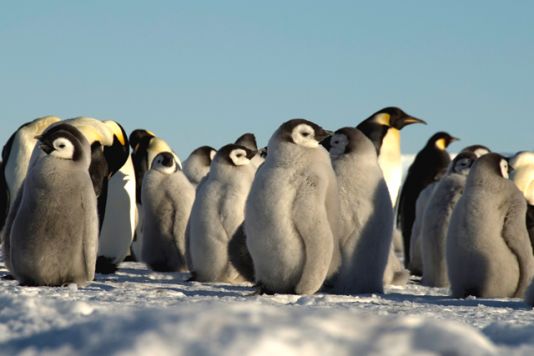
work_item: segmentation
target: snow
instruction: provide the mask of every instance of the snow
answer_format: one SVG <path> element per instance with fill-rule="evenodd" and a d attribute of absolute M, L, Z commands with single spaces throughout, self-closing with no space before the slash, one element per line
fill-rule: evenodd
<path fill-rule="evenodd" d="M 62 288 L 36 287 L 20 287 L 16 281 L 0 280 L 0 355 L 28 355 L 44 354 L 55 355 L 92 354 L 141 355 L 292 355 L 296 354 L 315 355 L 321 354 L 350 355 L 384 354 L 391 355 L 491 355 L 495 354 L 534 355 L 534 313 L 519 299 L 472 299 L 458 300 L 450 298 L 447 290 L 420 286 L 415 279 L 405 287 L 388 288 L 384 295 L 343 296 L 322 294 L 310 296 L 284 295 L 265 296 L 251 295 L 254 289 L 249 285 L 208 284 L 184 281 L 189 277 L 184 273 L 155 273 L 147 270 L 142 263 L 124 262 L 116 275 L 98 275 L 95 281 L 86 287 L 67 286 Z M 2 263 L 0 275 L 8 274 Z"/>

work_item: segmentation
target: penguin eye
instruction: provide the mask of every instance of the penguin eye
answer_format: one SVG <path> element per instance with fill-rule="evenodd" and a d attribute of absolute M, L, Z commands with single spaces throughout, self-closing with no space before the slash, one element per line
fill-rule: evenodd
<path fill-rule="evenodd" d="M 243 157 L 243 154 L 242 153 L 238 153 L 236 156 L 236 157 L 241 158 Z"/>
<path fill-rule="evenodd" d="M 310 135 L 310 133 L 305 131 L 300 133 L 302 134 L 301 135 L 305 137 L 309 137 Z"/>

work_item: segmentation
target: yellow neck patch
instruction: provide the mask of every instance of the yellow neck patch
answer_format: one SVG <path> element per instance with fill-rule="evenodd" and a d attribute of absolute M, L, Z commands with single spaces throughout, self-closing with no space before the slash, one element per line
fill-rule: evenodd
<path fill-rule="evenodd" d="M 437 148 L 443 151 L 444 150 L 447 148 L 447 144 L 446 139 L 442 138 L 441 138 L 437 140 L 435 144 Z"/>
<path fill-rule="evenodd" d="M 118 141 L 120 142 L 122 146 L 124 146 L 126 141 L 123 135 L 122 131 L 120 127 L 116 122 L 111 120 L 104 121 L 104 123 L 107 127 L 108 127 L 115 137 L 117 137 Z"/>
<path fill-rule="evenodd" d="M 374 121 L 382 125 L 388 126 L 392 126 L 390 124 L 391 117 L 389 114 L 385 113 L 380 113 L 376 115 L 375 114 Z"/>

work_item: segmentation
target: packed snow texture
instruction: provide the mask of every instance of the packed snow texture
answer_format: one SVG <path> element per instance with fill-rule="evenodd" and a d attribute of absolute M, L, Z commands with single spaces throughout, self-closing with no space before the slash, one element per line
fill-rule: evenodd
<path fill-rule="evenodd" d="M 147 270 L 142 263 L 124 262 L 116 275 L 97 275 L 96 281 L 81 289 L 73 285 L 60 288 L 40 287 L 20 287 L 16 281 L 2 280 L 0 291 L 0 355 L 28 354 L 43 354 L 63 355 L 84 354 L 181 355 L 296 355 L 365 355 L 369 354 L 406 355 L 430 354 L 449 355 L 489 355 L 506 353 L 510 355 L 534 355 L 534 313 L 519 299 L 492 300 L 471 298 L 458 301 L 447 296 L 448 290 L 420 286 L 414 280 L 406 287 L 388 288 L 384 295 L 343 296 L 320 294 L 309 296 L 285 295 L 264 296 L 252 295 L 254 289 L 249 285 L 209 284 L 186 281 L 188 273 L 155 273 Z M 0 274 L 7 275 L 2 263 Z"/>

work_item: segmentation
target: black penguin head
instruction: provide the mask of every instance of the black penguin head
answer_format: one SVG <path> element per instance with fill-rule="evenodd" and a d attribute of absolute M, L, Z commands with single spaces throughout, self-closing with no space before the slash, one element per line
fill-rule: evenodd
<path fill-rule="evenodd" d="M 277 131 L 278 135 L 282 142 L 289 142 L 303 147 L 312 148 L 316 148 L 322 140 L 331 135 L 331 132 L 325 130 L 318 125 L 310 121 L 303 119 L 292 119 L 281 125 Z"/>
<path fill-rule="evenodd" d="M 361 123 L 368 122 L 373 122 L 393 128 L 400 130 L 406 126 L 418 123 L 423 124 L 427 123 L 423 120 L 417 118 L 406 113 L 401 109 L 397 107 L 386 107 L 376 112 Z"/>
<path fill-rule="evenodd" d="M 137 129 L 133 131 L 132 131 L 129 137 L 129 142 L 133 152 L 137 152 L 139 149 L 144 147 L 146 149 L 150 141 L 154 136 L 155 138 L 155 134 L 150 131 L 143 129 Z"/>
<path fill-rule="evenodd" d="M 200 163 L 206 167 L 210 166 L 212 161 L 215 156 L 217 151 L 213 148 L 209 146 L 202 146 L 197 148 L 189 155 L 192 157 L 197 157 Z"/>
<path fill-rule="evenodd" d="M 433 146 L 442 151 L 446 150 L 447 147 L 454 141 L 460 140 L 457 138 L 452 136 L 446 132 L 439 132 L 435 134 L 427 141 L 427 146 Z"/>
<path fill-rule="evenodd" d="M 239 145 L 249 148 L 251 150 L 257 151 L 259 149 L 258 148 L 255 136 L 253 133 L 245 133 L 236 140 L 234 144 Z"/>
<path fill-rule="evenodd" d="M 491 151 L 488 147 L 481 145 L 475 144 L 477 145 L 474 145 L 468 146 L 462 149 L 461 152 L 469 152 L 474 153 L 477 157 L 478 158 L 486 154 L 491 152 Z"/>
<path fill-rule="evenodd" d="M 469 151 L 463 151 L 457 155 L 451 163 L 452 172 L 463 175 L 468 175 L 471 168 L 474 163 L 479 157 L 474 153 Z"/>
<path fill-rule="evenodd" d="M 250 164 L 250 160 L 257 154 L 257 151 L 252 150 L 244 146 L 233 144 L 229 144 L 224 146 L 218 150 L 214 160 L 228 164 L 236 167 Z"/>
<path fill-rule="evenodd" d="M 113 141 L 111 145 L 103 147 L 104 154 L 109 170 L 108 174 L 111 176 L 117 172 L 126 162 L 129 156 L 129 145 L 128 138 L 124 129 L 120 124 L 114 121 L 104 121 L 104 123 L 112 134 L 113 136 Z"/>
<path fill-rule="evenodd" d="M 80 161 L 86 157 L 84 150 L 88 151 L 89 144 L 82 133 L 73 126 L 65 123 L 52 126 L 41 135 L 36 137 L 39 141 L 41 150 L 51 156 L 60 159 L 76 161 Z"/>
<path fill-rule="evenodd" d="M 373 151 L 373 147 L 368 137 L 357 128 L 347 127 L 339 129 L 330 137 L 329 152 L 332 158 L 335 159 L 345 154 L 349 154 L 358 151 L 363 152 L 364 150 Z"/>
<path fill-rule="evenodd" d="M 507 158 L 499 154 L 495 153 L 488 153 L 477 160 L 475 164 L 477 168 L 478 167 L 482 168 L 486 171 L 499 176 L 503 178 L 508 179 L 512 170 L 510 166 Z"/>
<path fill-rule="evenodd" d="M 165 174 L 171 174 L 177 172 L 179 169 L 179 167 L 172 152 L 160 152 L 154 159 L 152 163 L 152 167 L 151 168 L 161 172 Z"/>

